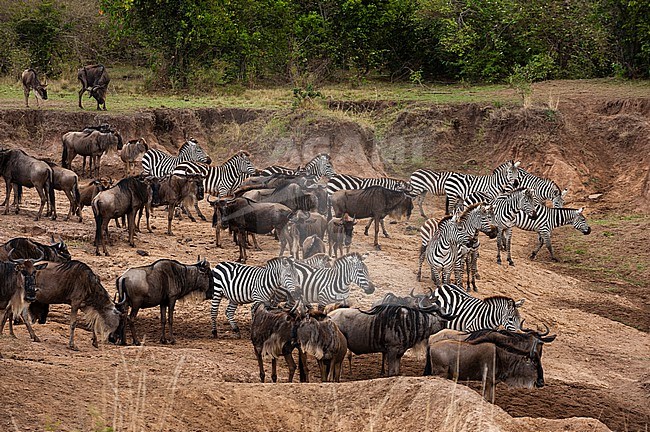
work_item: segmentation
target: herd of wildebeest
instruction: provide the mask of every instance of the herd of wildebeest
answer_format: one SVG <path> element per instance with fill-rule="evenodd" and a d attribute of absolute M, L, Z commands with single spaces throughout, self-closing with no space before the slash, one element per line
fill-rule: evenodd
<path fill-rule="evenodd" d="M 296 170 L 276 165 L 257 170 L 247 152 L 238 152 L 217 166 L 195 139 L 187 139 L 175 156 L 150 147 L 142 137 L 124 143 L 119 132 L 106 123 L 62 135 L 61 164 L 32 157 L 20 149 L 0 149 L 0 171 L 6 183 L 5 214 L 9 213 L 12 191 L 14 211 L 19 214 L 23 187 L 35 188 L 40 198 L 39 219 L 45 208 L 47 216 L 56 219 L 55 189 L 64 192 L 70 204 L 66 218 L 82 222 L 83 206 L 90 206 L 94 216 L 96 253 L 108 255 L 109 221 L 128 231 L 128 243 L 133 247 L 143 213 L 150 233 L 149 216 L 154 207 L 166 207 L 168 217 L 167 234 L 172 235 L 172 222 L 184 214 L 194 222 L 193 210 L 206 221 L 197 203 L 206 198 L 213 209 L 212 221 L 217 249 L 231 242 L 221 238 L 221 230 L 227 230 L 239 252 L 239 262 L 224 261 L 212 266 L 204 257 L 189 265 L 167 258 L 129 269 L 116 280 L 116 292 L 112 298 L 90 266 L 73 258 L 63 239 L 45 245 L 28 238 L 13 238 L 0 247 L 0 307 L 5 308 L 1 326 L 8 322 L 11 336 L 15 325 L 24 322 L 34 342 L 39 340 L 31 324 L 46 322 L 50 304 L 71 304 L 69 347 L 77 350 L 73 336 L 80 308 L 92 328 L 94 347 L 100 339 L 125 344 L 129 328 L 133 344 L 140 344 L 134 321 L 141 308 L 160 307 L 162 330 L 160 343 L 174 343 L 173 318 L 176 301 L 194 292 L 211 301 L 212 335 L 217 338 L 217 317 L 221 300 L 227 298 L 226 316 L 233 332 L 240 334 L 234 312 L 240 304 L 252 304 L 250 334 L 259 365 L 261 382 L 265 380 L 264 358 L 272 360 L 272 381 L 277 381 L 276 361 L 283 356 L 289 368 L 289 382 L 298 366 L 301 381 L 308 381 L 307 356 L 316 357 L 322 381 L 339 381 L 345 356 L 382 352 L 381 375 L 399 375 L 401 358 L 409 348 L 426 348 L 425 375 L 439 375 L 450 379 L 485 381 L 485 398 L 493 401 L 496 382 L 527 388 L 543 386 L 542 347 L 556 338 L 553 334 L 525 328 L 519 310 L 523 303 L 501 295 L 479 299 L 470 293 L 477 290 L 479 232 L 497 239 L 499 265 L 501 250 L 506 251 L 509 265 L 515 265 L 509 252 L 513 227 L 538 232 L 539 242 L 530 259 L 545 245 L 554 260 L 550 234 L 554 228 L 568 224 L 587 235 L 590 231 L 582 210 L 563 207 L 566 192 L 551 181 L 525 171 L 517 161 L 506 161 L 487 176 L 418 169 L 408 181 L 386 177 L 363 178 L 336 172 L 329 155 L 321 152 Z M 446 217 L 427 219 L 420 230 L 420 269 L 425 259 L 430 266 L 433 285 L 428 293 L 402 296 L 388 293 L 367 310 L 346 306 L 353 285 L 369 296 L 376 290 L 365 262 L 368 255 L 350 251 L 354 229 L 359 219 L 369 219 L 365 234 L 375 222 L 374 248 L 379 249 L 378 234 L 380 227 L 387 238 L 384 217 L 409 218 L 416 202 L 423 217 L 422 201 L 427 193 L 446 197 Z M 246 265 L 250 248 L 258 249 L 256 235 L 268 235 L 277 238 L 281 252 L 262 266 Z M 126 174 L 119 182 L 100 175 L 101 156 L 112 148 L 119 150 Z M 76 155 L 83 156 L 82 177 L 88 156 L 90 181 L 82 185 L 71 164 Z M 142 157 L 142 172 L 136 174 L 136 160 Z M 298 364 L 292 357 L 298 350 Z"/>

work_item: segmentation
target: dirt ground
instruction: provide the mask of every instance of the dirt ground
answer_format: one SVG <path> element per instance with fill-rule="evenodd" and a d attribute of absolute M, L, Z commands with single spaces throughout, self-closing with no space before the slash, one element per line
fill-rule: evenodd
<path fill-rule="evenodd" d="M 482 239 L 478 296 L 501 295 L 527 299 L 522 311 L 528 326 L 547 324 L 559 337 L 544 350 L 545 388 L 526 391 L 499 385 L 495 408 L 481 401 L 479 394 L 441 379 L 421 378 L 424 359 L 408 353 L 402 362 L 402 378 L 379 379 L 379 355 L 357 356 L 343 374 L 344 384 L 259 384 L 257 367 L 250 342 L 250 315 L 247 307 L 240 307 L 236 315 L 242 329 L 242 339 L 235 339 L 221 310 L 219 318 L 219 339 L 210 338 L 209 303 L 187 300 L 178 307 L 175 318 L 176 345 L 159 345 L 160 322 L 157 309 L 142 310 L 136 327 L 146 342 L 140 347 L 118 347 L 105 343 L 95 350 L 90 343 L 90 333 L 81 326 L 77 331 L 78 353 L 66 349 L 69 307 L 55 306 L 48 324 L 35 326 L 42 343 L 31 342 L 23 325 L 17 328 L 17 339 L 1 336 L 2 387 L 0 425 L 3 430 L 113 430 L 322 430 L 326 428 L 376 430 L 485 430 L 600 430 L 604 426 L 592 420 L 572 419 L 559 423 L 542 420 L 587 417 L 600 420 L 612 430 L 645 431 L 650 423 L 650 339 L 646 333 L 608 318 L 607 314 L 582 305 L 607 304 L 609 309 L 625 308 L 647 318 L 648 306 L 618 293 L 593 291 L 589 281 L 567 275 L 551 266 L 543 252 L 535 263 L 526 258 L 535 234 L 516 231 L 513 242 L 515 268 L 495 265 L 495 241 Z M 154 234 L 140 233 L 135 250 L 127 245 L 125 232 L 116 229 L 110 257 L 96 257 L 91 242 L 93 231 L 88 208 L 85 223 L 43 220 L 34 223 L 36 196 L 29 190 L 22 214 L 1 216 L 0 241 L 26 235 L 45 242 L 51 233 L 66 240 L 74 257 L 89 264 L 101 278 L 110 294 L 114 293 L 114 279 L 131 266 L 142 265 L 164 257 L 194 263 L 198 254 L 213 262 L 236 259 L 238 253 L 230 244 L 223 250 L 214 248 L 212 230 L 207 222 L 174 221 L 174 238 L 163 234 L 167 216 L 158 210 L 153 218 Z M 370 297 L 355 289 L 352 296 L 353 304 L 365 307 L 388 291 L 400 294 L 428 289 L 430 282 L 415 282 L 419 218 L 387 225 L 392 238 L 380 238 L 382 251 L 373 251 L 371 239 L 356 231 L 352 250 L 371 253 L 367 261 L 370 274 L 379 289 Z M 261 237 L 262 252 L 252 252 L 251 264 L 260 264 L 277 253 L 277 244 L 269 237 Z M 429 201 L 428 211 L 439 215 L 440 201 Z M 279 362 L 279 382 L 287 381 L 285 364 Z M 597 225 L 587 241 L 597 242 L 602 233 Z M 141 257 L 136 250 L 148 251 L 149 257 Z"/>
<path fill-rule="evenodd" d="M 396 148 L 432 135 L 420 157 L 437 168 L 485 169 L 494 160 L 513 157 L 534 162 L 526 168 L 570 187 L 571 207 L 587 206 L 586 215 L 593 232 L 587 237 L 567 226 L 555 231 L 553 241 L 560 263 L 551 262 L 545 249 L 534 262 L 527 258 L 537 240 L 536 234 L 515 230 L 513 242 L 514 267 L 496 265 L 496 241 L 481 237 L 479 296 L 503 295 L 526 300 L 521 312 L 529 327 L 548 325 L 558 339 L 545 347 L 543 360 L 546 387 L 529 391 L 498 385 L 495 406 L 481 400 L 479 383 L 466 387 L 443 379 L 422 377 L 424 358 L 408 352 L 402 361 L 401 377 L 380 379 L 380 355 L 355 356 L 350 370 L 346 364 L 340 384 L 321 384 L 314 375 L 310 384 L 287 383 L 287 368 L 279 361 L 279 384 L 261 384 L 250 340 L 250 308 L 241 306 L 235 316 L 243 332 L 240 340 L 230 331 L 221 305 L 217 340 L 210 337 L 209 303 L 189 298 L 177 306 L 174 323 L 176 345 L 160 345 L 159 309 L 141 310 L 136 321 L 143 346 L 91 345 L 91 333 L 81 324 L 76 331 L 77 353 L 67 349 L 69 306 L 53 306 L 48 324 L 34 326 L 42 342 L 32 343 L 24 326 L 16 327 L 17 339 L 0 334 L 0 431 L 206 431 L 357 430 L 524 431 L 647 431 L 650 424 L 650 305 L 650 251 L 647 246 L 650 170 L 647 153 L 650 105 L 645 94 L 634 94 L 623 100 L 618 87 L 562 81 L 535 85 L 536 103 L 559 97 L 562 118 L 547 119 L 547 110 L 499 110 L 485 117 L 476 106 L 431 108 L 430 112 L 399 115 L 378 146 L 370 130 L 332 123 L 301 145 L 306 152 L 328 145 L 347 152 L 334 161 L 339 172 L 378 170 L 383 166 L 394 176 L 413 168 L 408 163 L 390 159 L 389 144 Z M 92 211 L 84 209 L 84 222 L 64 221 L 67 199 L 57 191 L 59 221 L 33 221 L 37 207 L 37 194 L 26 189 L 22 214 L 0 215 L 0 243 L 22 235 L 46 243 L 52 235 L 65 239 L 74 258 L 87 263 L 99 276 L 111 296 L 115 291 L 114 280 L 131 266 L 146 265 L 162 257 L 191 263 L 204 256 L 213 264 L 239 256 L 233 244 L 217 250 L 210 222 L 173 221 L 174 236 L 165 235 L 166 213 L 156 210 L 153 220 L 154 233 L 139 233 L 135 249 L 127 246 L 127 233 L 112 226 L 111 257 L 94 256 Z M 353 288 L 352 305 L 366 307 L 389 291 L 402 295 L 429 290 L 431 281 L 415 281 L 419 240 L 417 230 L 423 221 L 415 212 L 411 220 L 386 225 L 392 238 L 380 238 L 381 252 L 356 227 L 352 250 L 371 253 L 366 262 L 377 291 L 370 297 Z M 14 146 L 24 142 L 30 153 L 57 158 L 64 122 L 88 123 L 90 113 L 57 114 L 15 110 L 0 122 L 0 144 Z M 229 130 L 213 118 L 203 130 L 206 137 L 214 136 L 211 149 L 230 150 L 242 148 L 251 149 L 260 125 L 243 119 L 237 125 L 237 139 L 218 133 Z M 119 120 L 135 136 L 144 130 L 159 143 L 178 141 L 179 130 L 161 131 L 150 126 L 160 124 L 135 116 L 132 125 L 126 117 Z M 278 245 L 271 237 L 260 236 L 261 252 L 252 251 L 249 264 L 261 264 L 278 253 Z M 102 170 L 118 179 L 122 166 L 115 154 L 102 158 Z M 427 214 L 441 216 L 442 199 L 427 198 Z M 340 164 L 364 152 L 364 166 Z M 296 163 L 293 153 L 279 154 L 273 149 L 268 155 Z M 18 119 L 43 115 L 43 125 L 29 129 L 37 121 Z M 454 152 L 454 146 L 466 142 L 466 152 Z M 206 202 L 200 204 L 206 215 L 212 215 Z M 184 112 L 171 114 L 190 119 L 192 113 Z M 604 193 L 598 200 L 587 197 L 595 192 Z M 456 116 L 462 123 L 456 132 L 453 126 Z M 48 132 L 48 121 L 58 127 Z"/>

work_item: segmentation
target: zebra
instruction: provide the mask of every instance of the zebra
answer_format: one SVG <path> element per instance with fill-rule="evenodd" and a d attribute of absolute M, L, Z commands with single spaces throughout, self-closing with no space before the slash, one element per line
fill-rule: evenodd
<path fill-rule="evenodd" d="M 365 189 L 372 186 L 378 186 L 397 191 L 403 191 L 412 196 L 412 186 L 408 182 L 398 179 L 388 177 L 372 178 L 365 178 L 344 174 L 338 174 L 328 179 L 327 188 L 328 198 L 337 191 L 344 190 Z M 373 220 L 372 217 L 364 229 L 364 234 L 367 235 Z M 383 219 L 380 220 L 383 233 L 387 238 L 388 235 L 385 229 Z M 331 209 L 331 205 L 327 206 Z"/>
<path fill-rule="evenodd" d="M 412 187 L 412 194 L 416 199 L 422 217 L 427 217 L 423 209 L 423 203 L 426 196 L 427 192 L 437 196 L 441 196 L 445 195 L 444 184 L 445 182 L 453 172 L 439 171 L 439 172 L 428 169 L 418 169 L 411 174 L 410 179 L 410 183 Z"/>
<path fill-rule="evenodd" d="M 463 260 L 469 251 L 467 245 L 480 231 L 490 235 L 496 235 L 496 227 L 492 224 L 493 216 L 491 207 L 478 204 L 467 208 L 462 214 L 458 214 L 451 217 L 443 218 L 438 225 L 437 230 L 429 234 L 430 240 L 426 240 L 426 230 L 421 230 L 422 243 L 427 243 L 426 249 L 421 253 L 418 274 L 418 279 L 421 278 L 422 255 L 426 255 L 427 261 L 431 265 L 432 277 L 437 287 L 442 284 L 437 272 L 442 272 L 443 283 L 449 283 L 452 265 L 454 269 L 456 282 L 462 288 L 462 280 Z M 468 274 L 468 291 L 469 289 L 469 272 Z"/>
<path fill-rule="evenodd" d="M 529 259 L 535 259 L 542 246 L 545 244 L 553 261 L 558 261 L 554 255 L 551 240 L 552 230 L 558 227 L 572 224 L 576 230 L 580 231 L 585 235 L 591 234 L 591 230 L 583 214 L 583 208 L 576 209 L 568 208 L 549 208 L 544 205 L 537 205 L 536 210 L 537 218 L 533 219 L 522 212 L 517 213 L 515 220 L 515 226 L 524 230 L 537 232 L 538 236 L 538 244 L 531 254 Z"/>
<path fill-rule="evenodd" d="M 534 194 L 532 190 L 528 188 L 520 188 L 513 191 L 501 194 L 491 202 L 494 210 L 494 221 L 498 229 L 497 240 L 497 263 L 501 265 L 501 250 L 505 249 L 507 252 L 507 258 L 509 265 L 515 266 L 511 256 L 511 248 L 512 228 L 515 224 L 517 214 L 521 211 L 532 219 L 536 219 L 537 215 Z"/>
<path fill-rule="evenodd" d="M 556 183 L 549 179 L 539 177 L 526 171 L 522 168 L 519 168 L 518 173 L 518 187 L 523 188 L 529 188 L 533 190 L 536 199 L 536 203 L 542 204 L 544 200 L 548 200 L 552 202 L 554 208 L 562 208 L 564 205 L 564 199 L 568 191 L 567 189 L 561 190 Z"/>
<path fill-rule="evenodd" d="M 266 302 L 279 298 L 289 298 L 291 292 L 295 291 L 297 275 L 291 261 L 287 257 L 271 258 L 263 267 L 251 266 L 234 262 L 221 262 L 212 269 L 213 286 L 214 288 L 211 306 L 212 335 L 216 338 L 217 334 L 216 320 L 220 303 L 223 297 L 227 298 L 229 302 L 225 314 L 233 331 L 239 334 L 240 330 L 235 320 L 234 315 L 238 305 L 251 303 Z"/>
<path fill-rule="evenodd" d="M 518 310 L 524 303 L 524 299 L 515 302 L 512 298 L 501 296 L 493 296 L 482 300 L 471 296 L 458 286 L 447 284 L 437 288 L 434 292 L 434 296 L 440 303 L 441 308 L 448 314 L 457 316 L 444 324 L 451 329 L 468 332 L 489 329 L 496 329 L 501 326 L 510 331 L 519 331 L 521 327 L 521 318 Z"/>
<path fill-rule="evenodd" d="M 303 302 L 311 304 L 317 304 L 321 307 L 333 303 L 346 301 L 350 294 L 350 284 L 354 283 L 358 286 L 367 294 L 372 294 L 375 288 L 370 279 L 367 267 L 364 262 L 368 255 L 355 252 L 342 256 L 334 261 L 331 268 L 323 268 L 317 269 L 298 262 L 294 262 Z"/>
<path fill-rule="evenodd" d="M 270 176 L 274 174 L 298 175 L 305 174 L 313 176 L 319 181 L 322 176 L 329 178 L 337 174 L 331 163 L 331 158 L 329 154 L 325 153 L 320 153 L 307 163 L 304 169 L 292 170 L 292 169 L 276 165 L 270 166 L 261 171 L 261 176 Z"/>
<path fill-rule="evenodd" d="M 150 149 L 144 153 L 141 163 L 143 167 L 143 174 L 148 176 L 161 177 L 171 173 L 179 163 L 186 161 L 196 161 L 211 164 L 211 159 L 199 145 L 196 140 L 191 138 L 183 144 L 179 150 L 178 156 L 173 156 L 156 149 Z"/>
<path fill-rule="evenodd" d="M 502 192 L 504 187 L 508 187 L 514 183 L 518 178 L 518 173 L 520 162 L 515 162 L 510 160 L 500 165 L 494 169 L 492 174 L 479 176 L 459 173 L 452 173 L 447 179 L 444 184 L 445 193 L 447 197 L 446 204 L 446 214 L 450 214 L 450 209 L 454 208 L 458 200 L 462 200 L 473 192 L 482 192 L 490 196 L 495 197 Z"/>

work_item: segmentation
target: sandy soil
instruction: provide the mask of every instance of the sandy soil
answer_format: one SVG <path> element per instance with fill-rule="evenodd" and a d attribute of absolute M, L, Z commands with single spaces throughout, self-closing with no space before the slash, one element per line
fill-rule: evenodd
<path fill-rule="evenodd" d="M 647 431 L 650 420 L 650 339 L 646 333 L 609 319 L 602 309 L 581 307 L 585 304 L 601 304 L 646 316 L 649 306 L 623 295 L 591 290 L 590 281 L 566 275 L 549 263 L 545 252 L 533 263 L 527 257 L 536 235 L 516 230 L 513 241 L 514 267 L 495 265 L 496 242 L 482 238 L 478 296 L 502 295 L 527 299 L 521 313 L 529 326 L 546 323 L 559 337 L 545 348 L 543 361 L 547 386 L 534 391 L 498 386 L 496 406 L 484 403 L 477 392 L 441 379 L 422 378 L 424 359 L 407 352 L 402 364 L 402 378 L 380 379 L 380 355 L 361 356 L 353 359 L 351 372 L 346 365 L 342 384 L 306 384 L 260 384 L 250 341 L 250 315 L 248 307 L 240 307 L 236 317 L 242 329 L 242 339 L 234 339 L 221 309 L 219 319 L 219 339 L 210 339 L 209 303 L 189 299 L 178 306 L 175 318 L 176 345 L 159 345 L 160 323 L 157 309 L 140 311 L 137 328 L 146 341 L 142 347 L 118 347 L 105 343 L 95 350 L 90 343 L 90 333 L 81 326 L 77 331 L 78 353 L 66 349 L 69 306 L 54 306 L 49 323 L 34 327 L 42 342 L 32 343 L 23 325 L 17 328 L 17 339 L 0 335 L 1 366 L 0 429 L 5 430 L 128 430 L 456 430 L 598 430 Z M 28 190 L 21 215 L 0 215 L 0 241 L 24 235 L 46 242 L 51 233 L 66 240 L 74 258 L 90 264 L 112 296 L 115 278 L 130 266 L 145 265 L 159 258 L 174 258 L 183 262 L 194 262 L 199 254 L 213 263 L 238 257 L 233 244 L 217 250 L 209 222 L 174 221 L 174 237 L 164 235 L 167 215 L 159 211 L 153 216 L 154 234 L 140 233 L 134 249 L 127 246 L 125 232 L 111 228 L 114 240 L 110 257 L 96 257 L 91 243 L 94 229 L 90 209 L 85 209 L 85 223 L 32 219 L 36 209 L 36 193 Z M 367 261 L 371 276 L 378 288 L 371 298 L 354 289 L 351 302 L 365 307 L 389 291 L 400 294 L 428 289 L 430 282 L 416 283 L 415 276 L 419 239 L 416 229 L 423 220 L 416 218 L 387 226 L 392 238 L 380 238 L 383 250 L 374 252 L 371 239 L 357 229 L 353 245 L 354 251 L 371 252 Z M 271 237 L 261 237 L 262 252 L 253 252 L 250 264 L 260 264 L 277 254 L 278 246 Z M 440 215 L 440 201 L 428 200 L 428 212 Z M 587 242 L 597 242 L 602 233 L 597 225 Z M 286 382 L 286 367 L 279 361 L 279 381 Z M 65 204 L 65 197 L 58 193 L 59 215 Z M 104 161 L 117 170 L 117 159 L 109 157 Z M 136 249 L 150 253 L 146 258 L 137 254 Z M 210 207 L 202 203 L 206 215 Z"/>

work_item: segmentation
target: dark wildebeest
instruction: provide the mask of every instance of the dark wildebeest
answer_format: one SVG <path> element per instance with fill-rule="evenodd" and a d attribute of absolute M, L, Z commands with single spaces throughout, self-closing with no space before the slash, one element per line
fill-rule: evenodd
<path fill-rule="evenodd" d="M 127 216 L 130 246 L 134 247 L 135 219 L 136 213 L 146 205 L 149 197 L 148 186 L 144 179 L 139 177 L 128 177 L 119 181 L 115 187 L 101 192 L 93 199 L 91 204 L 95 220 L 96 228 L 95 238 L 96 254 L 99 255 L 99 248 L 101 243 L 104 254 L 108 256 L 108 252 L 106 248 L 106 238 L 108 235 L 107 227 L 110 220 L 125 215 Z"/>
<path fill-rule="evenodd" d="M 218 200 L 215 206 L 215 214 L 213 217 L 213 226 L 217 225 L 219 214 L 221 218 L 221 226 L 228 226 L 236 235 L 240 253 L 239 262 L 246 262 L 247 256 L 247 233 L 260 234 L 267 234 L 274 230 L 280 233 L 287 223 L 292 212 L 289 208 L 281 204 L 273 203 L 255 203 L 243 198 L 236 198 L 229 200 Z M 219 239 L 218 235 L 219 227 L 217 226 L 217 244 L 219 247 Z"/>
<path fill-rule="evenodd" d="M 251 334 L 251 339 L 258 362 L 261 383 L 265 381 L 264 363 L 263 358 L 271 356 L 272 362 L 272 381 L 277 383 L 277 358 L 283 355 L 289 369 L 288 381 L 292 382 L 296 367 L 292 354 L 297 345 L 296 323 L 300 319 L 300 315 L 296 311 L 300 302 L 296 302 L 291 310 L 273 308 L 262 302 L 257 302 L 252 309 Z M 303 366 L 305 361 L 301 350 L 299 348 L 300 376 L 300 381 L 305 383 L 306 379 Z"/>
<path fill-rule="evenodd" d="M 89 97 L 95 98 L 97 102 L 97 110 L 100 110 L 100 105 L 103 105 L 103 110 L 106 110 L 105 95 L 106 97 L 107 88 L 110 81 L 106 68 L 100 64 L 95 65 L 90 65 L 80 68 L 77 75 L 78 79 L 81 83 L 82 87 L 79 93 L 79 107 L 83 109 L 82 102 L 82 96 L 85 91 L 89 90 Z"/>
<path fill-rule="evenodd" d="M 29 93 L 33 88 L 34 92 L 35 98 L 37 102 L 37 106 L 39 106 L 39 98 L 44 100 L 48 100 L 47 89 L 47 79 L 45 79 L 45 83 L 41 84 L 34 69 L 30 68 L 23 71 L 21 79 L 25 98 L 26 107 L 29 107 L 28 102 Z"/>
<path fill-rule="evenodd" d="M 343 254 L 343 247 L 346 246 L 346 254 L 349 253 L 353 234 L 354 226 L 357 222 L 346 213 L 340 218 L 335 217 L 330 220 L 327 227 L 329 248 L 329 255 L 337 257 Z"/>
<path fill-rule="evenodd" d="M 82 211 L 84 206 L 90 206 L 94 197 L 100 192 L 105 190 L 113 186 L 113 180 L 109 177 L 107 178 L 102 178 L 93 180 L 80 188 L 80 199 L 78 203 L 77 213 L 80 223 L 82 220 Z"/>
<path fill-rule="evenodd" d="M 201 175 L 169 175 L 161 179 L 152 179 L 151 184 L 152 197 L 151 204 L 152 207 L 158 207 L 163 205 L 167 205 L 168 217 L 168 226 L 167 235 L 173 235 L 171 227 L 175 209 L 185 202 L 187 207 L 194 204 L 193 199 L 203 200 L 204 192 L 203 179 Z M 149 221 L 147 217 L 147 226 L 150 232 Z M 190 216 L 190 218 L 194 223 L 196 220 Z"/>
<path fill-rule="evenodd" d="M 388 365 L 388 376 L 398 375 L 400 371 L 400 362 L 402 357 L 407 350 L 427 341 L 429 336 L 443 329 L 445 321 L 454 317 L 442 312 L 437 304 L 432 304 L 427 307 L 411 307 L 395 305 L 381 305 L 373 307 L 369 312 L 353 309 L 343 308 L 332 311 L 329 315 L 345 336 L 350 351 L 355 354 L 382 353 L 382 377 L 384 374 L 386 361 Z"/>
<path fill-rule="evenodd" d="M 62 136 L 62 160 L 61 164 L 65 168 L 71 169 L 71 161 L 78 155 L 84 156 L 84 164 L 82 167 L 82 176 L 85 171 L 85 156 L 90 156 L 90 163 L 89 174 L 93 176 L 93 171 L 92 167 L 94 158 L 94 175 L 99 176 L 101 156 L 114 146 L 120 151 L 123 147 L 123 143 L 122 138 L 119 132 L 112 130 L 105 132 L 97 130 L 92 131 L 68 132 Z"/>
<path fill-rule="evenodd" d="M 322 382 L 340 382 L 343 361 L 347 352 L 347 342 L 345 337 L 334 322 L 329 317 L 323 313 L 315 311 L 311 311 L 297 323 L 297 339 L 301 350 L 306 359 L 307 354 L 314 356 L 317 360 L 320 371 Z M 304 363 L 306 381 L 309 382 L 309 374 L 306 363 Z"/>
<path fill-rule="evenodd" d="M 502 341 L 474 343 L 452 340 L 442 340 L 429 345 L 427 352 L 427 360 L 424 375 L 435 375 L 456 381 L 461 380 L 483 381 L 485 385 L 485 392 L 483 396 L 489 401 L 494 402 L 494 392 L 497 382 L 504 382 L 510 386 L 530 388 L 537 387 L 543 387 L 544 383 L 542 366 L 540 357 L 536 351 L 530 350 L 522 350 L 507 342 Z"/>
<path fill-rule="evenodd" d="M 374 186 L 365 189 L 357 190 L 339 190 L 332 195 L 331 200 L 334 216 L 341 217 L 346 213 L 355 218 L 373 218 L 375 225 L 374 245 L 377 250 L 381 250 L 378 239 L 380 220 L 401 206 L 405 208 L 407 216 L 410 216 L 413 206 L 411 197 L 405 191 L 396 191 L 378 186 Z M 384 235 L 388 237 L 387 233 L 384 229 Z"/>
<path fill-rule="evenodd" d="M 31 325 L 31 321 L 28 317 L 26 307 L 26 302 L 34 302 L 37 289 L 35 281 L 35 271 L 45 268 L 46 264 L 34 264 L 42 259 L 42 255 L 36 259 L 14 258 L 13 250 L 9 252 L 8 263 L 0 259 L 0 307 L 5 309 L 5 313 L 0 326 L 0 334 L 2 333 L 6 319 L 10 319 L 9 323 L 10 335 L 15 337 L 13 329 L 13 315 L 21 315 L 31 337 L 34 341 L 38 342 L 39 340 L 35 334 Z"/>
<path fill-rule="evenodd" d="M 316 209 L 318 205 L 316 197 L 306 189 L 295 183 L 286 183 L 273 189 L 256 189 L 241 193 L 242 197 L 246 198 L 258 203 L 277 203 L 282 204 L 288 207 L 292 210 L 308 210 Z"/>
<path fill-rule="evenodd" d="M 53 184 L 53 175 L 52 170 L 46 163 L 28 155 L 23 150 L 17 149 L 12 150 L 0 150 L 0 172 L 6 183 L 6 195 L 4 204 L 6 205 L 4 214 L 8 214 L 9 210 L 10 194 L 13 185 L 15 197 L 16 214 L 19 212 L 20 203 L 18 186 L 35 187 L 41 200 L 40 208 L 34 220 L 39 220 L 45 205 L 50 205 L 51 198 L 54 193 Z"/>
<path fill-rule="evenodd" d="M 86 264 L 75 260 L 62 263 L 47 262 L 47 268 L 36 273 L 36 284 L 38 288 L 36 295 L 36 302 L 44 304 L 71 304 L 70 323 L 70 335 L 68 347 L 73 350 L 77 350 L 74 340 L 74 332 L 77 322 L 77 313 L 79 309 L 83 311 L 93 329 L 93 346 L 98 347 L 98 337 L 103 340 L 114 333 L 118 327 L 121 313 L 116 307 L 121 307 L 121 304 L 114 304 L 97 275 Z"/>
<path fill-rule="evenodd" d="M 428 306 L 430 304 L 431 300 L 430 296 L 426 294 L 414 294 L 414 289 L 412 289 L 409 295 L 404 297 L 398 296 L 391 292 L 386 293 L 382 299 L 377 301 L 372 304 L 372 307 L 388 304 L 391 305 L 396 305 L 412 307 L 418 307 L 422 305 Z"/>
<path fill-rule="evenodd" d="M 54 162 L 47 160 L 42 160 L 49 165 L 52 170 L 53 176 L 53 189 L 63 191 L 70 202 L 69 212 L 65 219 L 65 220 L 69 220 L 72 215 L 77 213 L 78 204 L 80 200 L 80 193 L 78 185 L 78 178 L 77 174 L 70 170 L 59 166 Z M 53 193 L 51 197 L 50 210 L 45 216 L 52 216 L 52 220 L 56 220 L 57 216 L 56 211 L 55 195 Z"/>
<path fill-rule="evenodd" d="M 136 169 L 136 160 L 140 154 L 145 153 L 149 148 L 147 142 L 143 137 L 138 139 L 129 141 L 124 146 L 120 153 L 120 159 L 124 162 L 125 166 L 125 176 L 131 175 L 131 171 Z"/>
<path fill-rule="evenodd" d="M 318 254 L 326 254 L 325 244 L 321 238 L 314 234 L 306 238 L 302 244 L 303 255 L 303 259 L 309 258 Z"/>
<path fill-rule="evenodd" d="M 280 251 L 280 256 L 282 256 L 287 242 L 291 255 L 295 258 L 299 258 L 300 249 L 303 249 L 303 243 L 308 236 L 315 235 L 323 241 L 327 227 L 327 219 L 322 215 L 318 213 L 311 213 L 308 211 L 298 210 L 290 216 L 288 226 L 290 232 L 285 233 L 285 238 L 281 238 Z"/>
<path fill-rule="evenodd" d="M 194 292 L 200 292 L 204 294 L 201 298 L 212 298 L 211 288 L 213 283 L 209 262 L 199 257 L 198 262 L 192 265 L 182 264 L 174 260 L 162 259 L 146 266 L 130 268 L 116 280 L 116 286 L 120 303 L 124 302 L 125 308 L 131 307 L 127 320 L 130 327 L 134 345 L 140 344 L 136 334 L 135 325 L 135 319 L 140 309 L 160 306 L 160 314 L 162 329 L 160 344 L 175 343 L 173 332 L 173 317 L 176 301 Z M 126 344 L 126 337 L 123 330 L 120 335 L 122 344 Z M 169 325 L 169 340 L 165 334 L 166 320 Z"/>

